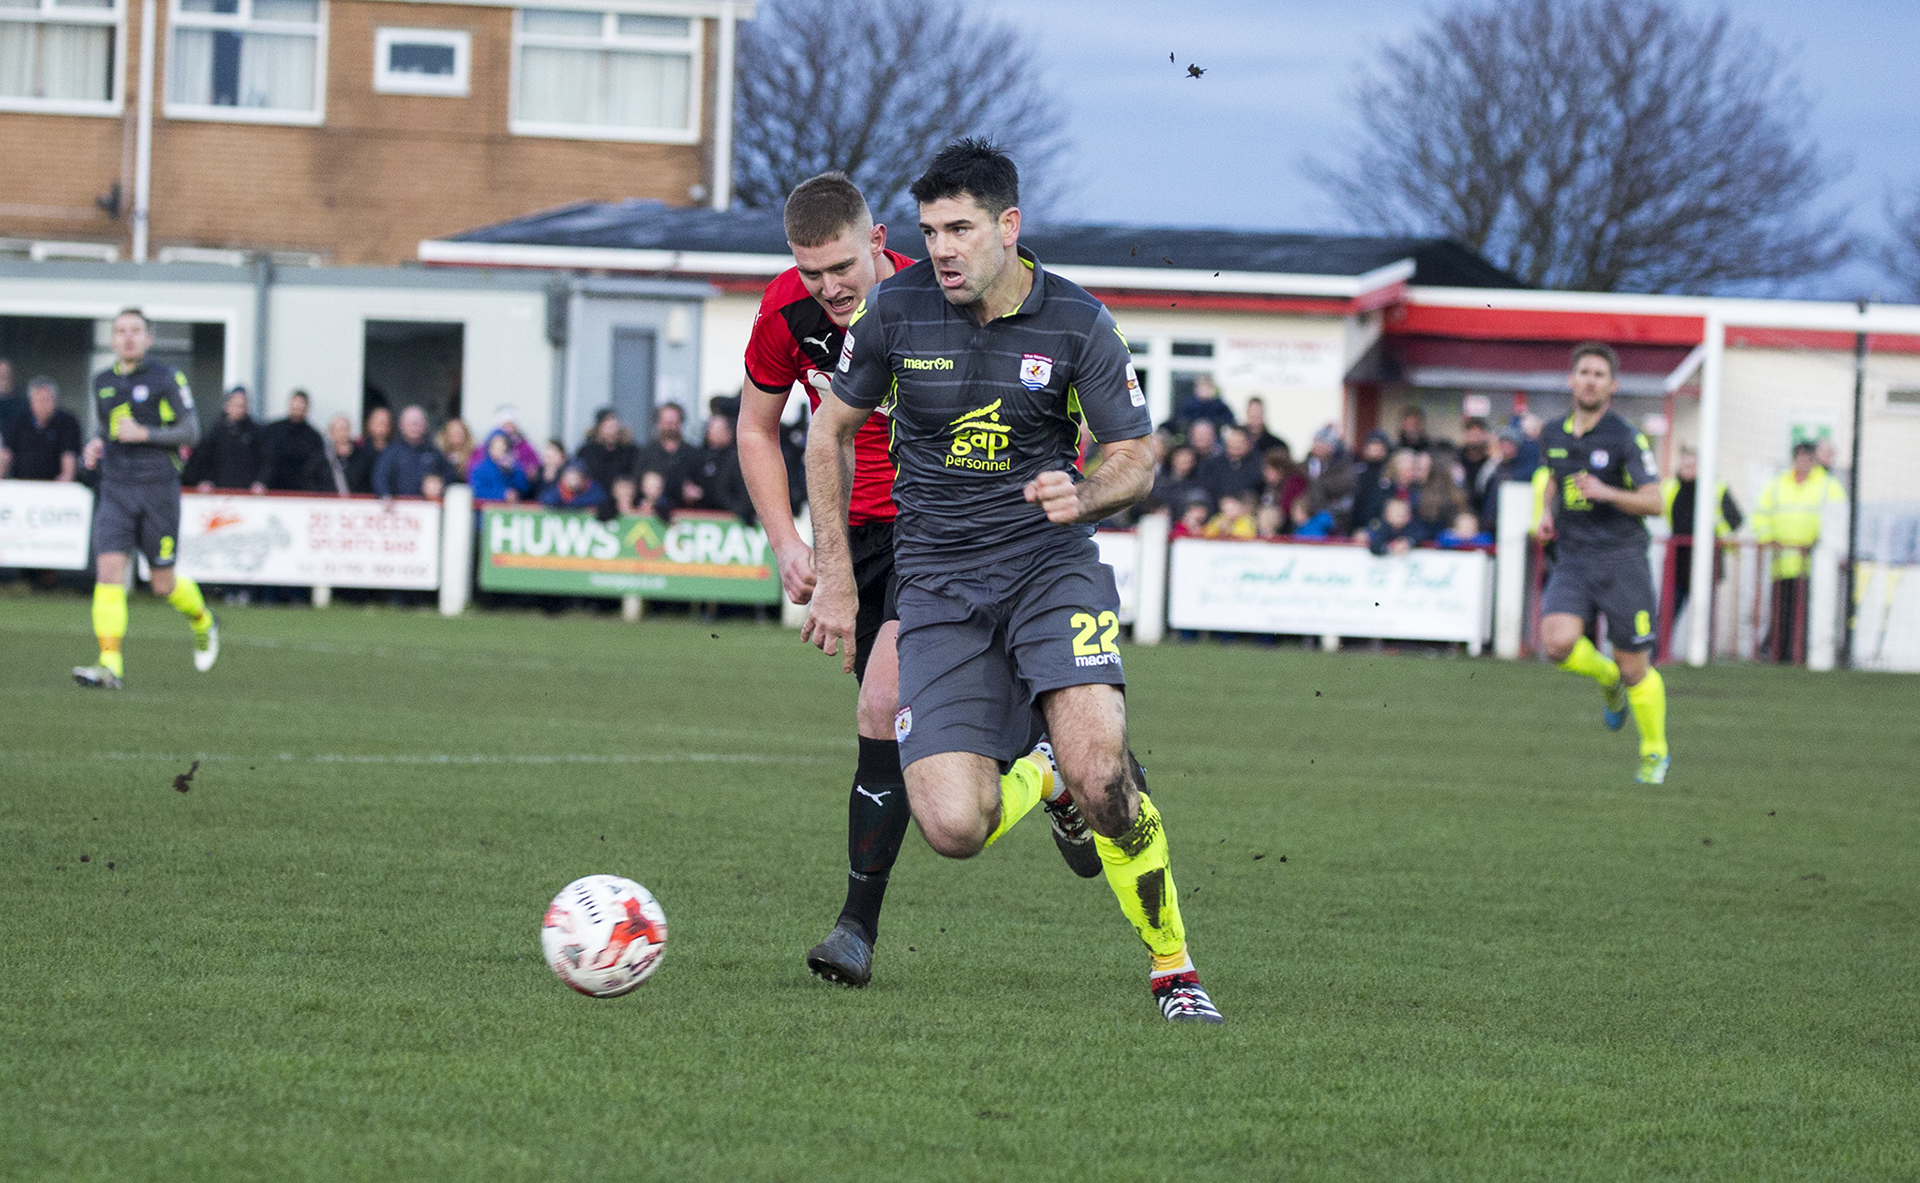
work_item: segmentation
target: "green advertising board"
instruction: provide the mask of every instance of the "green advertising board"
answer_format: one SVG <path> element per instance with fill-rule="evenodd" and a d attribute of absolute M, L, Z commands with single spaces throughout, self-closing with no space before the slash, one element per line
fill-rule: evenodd
<path fill-rule="evenodd" d="M 484 590 L 603 597 L 639 596 L 656 599 L 764 604 L 780 603 L 781 587 L 764 530 L 726 514 L 683 514 L 669 524 L 655 517 L 623 516 L 603 523 L 590 514 L 511 506 L 486 507 L 481 513 L 479 586 Z"/>

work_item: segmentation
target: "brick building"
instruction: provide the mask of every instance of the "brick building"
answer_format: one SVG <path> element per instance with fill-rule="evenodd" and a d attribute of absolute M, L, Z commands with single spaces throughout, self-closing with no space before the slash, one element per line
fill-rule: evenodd
<path fill-rule="evenodd" d="M 734 22 L 752 15 L 752 0 L 608 0 L 560 5 L 531 0 L 123 0 L 11 0 L 0 8 L 0 249 L 43 258 L 223 260 L 222 252 L 267 252 L 311 262 L 390 266 L 413 259 L 420 241 L 579 199 L 645 197 L 683 205 L 726 200 Z"/>

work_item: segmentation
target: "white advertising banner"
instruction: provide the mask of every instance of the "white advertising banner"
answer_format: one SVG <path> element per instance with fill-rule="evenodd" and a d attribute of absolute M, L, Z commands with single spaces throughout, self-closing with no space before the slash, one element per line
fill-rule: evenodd
<path fill-rule="evenodd" d="M 1490 566 L 1487 554 L 1475 551 L 1415 550 L 1402 555 L 1374 556 L 1364 546 L 1241 542 L 1180 539 L 1172 542 L 1169 615 L 1172 628 L 1185 629 L 1466 642 L 1476 651 L 1487 636 Z"/>
<path fill-rule="evenodd" d="M 0 480 L 0 567 L 28 569 L 83 570 L 88 567 L 93 494 L 87 487 L 71 482 Z"/>
<path fill-rule="evenodd" d="M 439 587 L 442 510 L 438 502 L 400 498 L 387 505 L 372 497 L 315 497 L 292 495 L 206 494 L 184 493 L 182 500 L 178 567 L 187 577 L 213 583 L 430 590 Z"/>
<path fill-rule="evenodd" d="M 1101 561 L 1113 569 L 1120 602 L 1119 619 L 1122 624 L 1130 625 L 1135 621 L 1137 612 L 1140 551 L 1138 535 L 1132 530 L 1100 530 L 1093 536 L 1099 548 Z"/>
<path fill-rule="evenodd" d="M 1217 373 L 1222 385 L 1270 392 L 1278 389 L 1308 387 L 1312 388 L 1339 387 L 1345 371 L 1341 342 L 1336 339 L 1238 338 L 1225 339 L 1221 346 Z"/>

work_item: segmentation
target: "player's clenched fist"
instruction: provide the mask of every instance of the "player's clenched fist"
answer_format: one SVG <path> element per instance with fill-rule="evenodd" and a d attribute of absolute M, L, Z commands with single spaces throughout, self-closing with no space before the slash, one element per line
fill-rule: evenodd
<path fill-rule="evenodd" d="M 1075 482 L 1069 474 L 1063 471 L 1042 472 L 1024 487 L 1025 500 L 1030 503 L 1038 503 L 1045 511 L 1050 521 L 1059 524 L 1071 524 L 1079 520 L 1081 509 Z"/>
<path fill-rule="evenodd" d="M 837 645 L 844 654 L 843 672 L 853 673 L 856 647 L 855 634 L 858 596 L 850 585 L 843 586 L 837 581 L 822 581 L 816 585 L 809 607 L 808 618 L 802 629 L 802 639 L 822 649 L 823 653 L 833 657 Z"/>

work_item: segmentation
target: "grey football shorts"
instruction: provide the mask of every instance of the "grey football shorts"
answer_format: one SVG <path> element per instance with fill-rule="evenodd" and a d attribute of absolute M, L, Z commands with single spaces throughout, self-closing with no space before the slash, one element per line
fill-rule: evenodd
<path fill-rule="evenodd" d="M 181 507 L 181 490 L 177 483 L 125 485 L 103 480 L 99 493 L 93 525 L 92 544 L 95 555 L 139 551 L 153 568 L 169 568 L 175 563 Z"/>
<path fill-rule="evenodd" d="M 1616 650 L 1644 651 L 1654 644 L 1656 602 L 1646 550 L 1640 548 L 1571 554 L 1563 543 L 1542 595 L 1542 614 L 1571 613 L 1591 624 L 1597 611 L 1607 619 L 1607 634 Z"/>
<path fill-rule="evenodd" d="M 1067 549 L 1053 548 L 1005 563 L 962 573 L 903 575 L 898 578 L 900 694 L 895 728 L 903 767 L 925 757 L 951 751 L 972 752 L 992 758 L 1003 766 L 1029 751 L 1042 730 L 1035 701 L 1049 691 L 1082 684 L 1126 684 L 1117 645 L 1119 599 L 1111 568 L 1100 562 L 1096 545 L 1089 539 Z"/>

